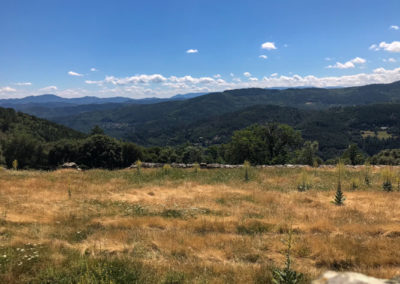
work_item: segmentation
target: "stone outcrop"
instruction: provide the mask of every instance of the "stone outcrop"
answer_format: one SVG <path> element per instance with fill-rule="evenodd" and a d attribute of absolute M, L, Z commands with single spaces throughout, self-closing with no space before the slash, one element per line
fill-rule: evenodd
<path fill-rule="evenodd" d="M 380 279 L 364 275 L 364 274 L 352 272 L 343 272 L 327 271 L 318 279 L 311 282 L 314 284 L 368 284 L 387 284 L 391 283 L 395 284 L 399 284 L 400 280 L 398 279 L 386 280 L 388 279 Z"/>
<path fill-rule="evenodd" d="M 81 170 L 78 165 L 74 162 L 67 162 L 60 166 L 60 168 L 65 169 L 72 169 Z"/>

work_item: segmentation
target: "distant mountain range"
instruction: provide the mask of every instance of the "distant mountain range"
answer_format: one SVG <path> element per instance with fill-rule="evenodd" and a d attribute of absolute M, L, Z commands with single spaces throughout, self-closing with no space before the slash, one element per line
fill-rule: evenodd
<path fill-rule="evenodd" d="M 165 101 L 178 100 L 184 100 L 192 98 L 206 94 L 204 93 L 189 93 L 187 94 L 180 94 L 173 96 L 169 98 L 156 98 L 156 97 L 140 99 L 133 99 L 125 97 L 115 97 L 103 98 L 92 96 L 88 96 L 77 98 L 65 98 L 61 97 L 51 94 L 47 94 L 35 96 L 30 96 L 22 98 L 14 99 L 0 99 L 0 106 L 10 106 L 27 105 L 36 104 L 34 105 L 50 104 L 54 106 L 64 106 L 65 104 L 72 105 L 81 105 L 98 104 L 121 103 L 144 104 L 149 104 L 161 102 Z"/>
<path fill-rule="evenodd" d="M 204 95 L 206 93 L 190 93 L 186 94 L 180 94 L 167 98 L 156 98 L 156 97 L 140 99 L 133 99 L 125 97 L 119 97 L 101 98 L 93 96 L 88 96 L 77 98 L 64 98 L 51 94 L 47 94 L 35 96 L 31 96 L 15 99 L 0 99 L 0 107 L 10 108 L 43 118 L 50 118 L 62 116 L 69 116 L 87 112 L 103 110 L 111 110 L 122 106 L 123 105 L 136 104 L 140 105 L 147 104 L 152 104 L 170 101 L 180 101 L 189 99 Z"/>

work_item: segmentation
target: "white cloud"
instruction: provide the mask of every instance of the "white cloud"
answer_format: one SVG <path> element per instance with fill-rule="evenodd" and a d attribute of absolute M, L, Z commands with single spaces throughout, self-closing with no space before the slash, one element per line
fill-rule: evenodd
<path fill-rule="evenodd" d="M 0 87 L 0 93 L 5 93 L 16 92 L 16 89 L 12 88 L 8 86 L 4 86 L 6 87 Z"/>
<path fill-rule="evenodd" d="M 267 59 L 268 57 L 265 55 L 260 55 L 259 58 L 263 59 Z"/>
<path fill-rule="evenodd" d="M 49 86 L 39 89 L 39 91 L 46 92 L 51 91 L 55 91 L 59 89 L 55 86 Z"/>
<path fill-rule="evenodd" d="M 90 69 L 91 72 L 94 72 L 99 71 L 97 69 L 93 67 L 93 68 Z"/>
<path fill-rule="evenodd" d="M 212 77 L 219 79 L 217 78 L 221 78 L 221 75 L 219 74 L 217 74 Z"/>
<path fill-rule="evenodd" d="M 391 43 L 382 42 L 379 44 L 379 48 L 389 52 L 400 52 L 400 41 L 394 41 Z"/>
<path fill-rule="evenodd" d="M 140 83 L 142 84 L 157 83 L 161 83 L 166 81 L 167 79 L 163 76 L 159 74 L 155 74 L 149 75 L 141 74 L 143 75 L 137 75 L 129 77 L 121 78 L 117 78 L 113 76 L 106 76 L 105 80 L 103 81 L 106 83 L 111 83 L 115 85 L 119 85 L 136 84 Z"/>
<path fill-rule="evenodd" d="M 391 28 L 389 29 L 398 30 L 400 29 L 400 27 L 396 25 L 393 25 L 389 27 Z"/>
<path fill-rule="evenodd" d="M 17 82 L 19 83 L 15 83 L 15 85 L 20 86 L 30 86 L 33 84 L 30 82 Z"/>
<path fill-rule="evenodd" d="M 118 96 L 124 96 L 136 98 L 153 97 L 151 96 L 164 97 L 168 97 L 180 93 L 203 92 L 217 92 L 231 89 L 248 88 L 296 87 L 308 86 L 321 87 L 355 86 L 378 83 L 389 83 L 400 80 L 400 68 L 389 70 L 382 68 L 378 68 L 370 73 L 362 73 L 345 76 L 341 76 L 317 77 L 313 75 L 301 76 L 297 74 L 284 76 L 274 73 L 261 79 L 255 77 L 250 74 L 245 80 L 235 77 L 229 77 L 228 81 L 211 76 L 195 77 L 189 75 L 183 76 L 166 76 L 159 74 L 148 75 L 144 74 L 120 78 L 112 76 L 108 76 L 104 79 L 100 81 L 84 81 L 88 84 L 93 84 L 93 87 L 87 89 L 83 88 L 61 90 L 57 91 L 57 95 L 72 97 L 77 97 L 87 95 L 94 95 L 103 97 Z M 18 93 L 3 93 L 1 97 L 13 97 L 33 94 L 18 90 Z M 58 89 L 54 86 L 50 86 L 32 93 L 36 95 L 42 94 L 46 91 L 53 91 Z M 362 60 L 353 60 L 356 62 L 362 62 Z M 160 82 L 162 83 L 151 83 L 152 81 Z"/>
<path fill-rule="evenodd" d="M 381 42 L 379 45 L 375 44 L 371 45 L 369 49 L 372 50 L 376 51 L 380 50 L 384 50 L 389 52 L 393 52 L 395 53 L 400 52 L 400 41 L 394 41 L 391 43 Z"/>
<path fill-rule="evenodd" d="M 266 42 L 262 44 L 261 47 L 263 49 L 269 50 L 273 50 L 277 49 L 274 42 Z"/>
<path fill-rule="evenodd" d="M 91 85 L 99 85 L 99 86 L 103 85 L 103 81 L 99 81 L 85 80 L 85 83 Z"/>
<path fill-rule="evenodd" d="M 235 76 L 234 73 L 230 73 L 230 76 L 233 77 Z"/>
<path fill-rule="evenodd" d="M 242 74 L 246 77 L 250 77 L 253 75 L 249 72 L 245 72 Z"/>
<path fill-rule="evenodd" d="M 327 68 L 331 68 L 344 69 L 355 68 L 357 64 L 358 65 L 366 63 L 366 60 L 362 58 L 358 57 L 355 58 L 344 63 L 336 62 L 336 64 L 327 66 Z"/>
<path fill-rule="evenodd" d="M 68 74 L 68 75 L 73 76 L 84 76 L 84 75 L 73 71 L 69 71 Z"/>
<path fill-rule="evenodd" d="M 189 54 L 198 53 L 198 50 L 196 49 L 189 49 L 185 52 Z"/>

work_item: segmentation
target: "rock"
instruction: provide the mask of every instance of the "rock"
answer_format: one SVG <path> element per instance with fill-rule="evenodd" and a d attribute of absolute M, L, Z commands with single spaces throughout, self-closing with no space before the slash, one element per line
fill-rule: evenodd
<path fill-rule="evenodd" d="M 327 271 L 318 279 L 311 282 L 314 284 L 365 284 L 381 284 L 396 283 L 400 283 L 398 280 L 392 279 L 394 280 L 381 279 L 370 277 L 360 273 L 350 272 L 343 272 Z"/>
<path fill-rule="evenodd" d="M 78 165 L 74 162 L 67 162 L 60 166 L 60 168 L 67 169 L 72 169 L 81 170 Z"/>
<path fill-rule="evenodd" d="M 212 164 L 208 164 L 205 166 L 209 169 L 211 169 L 222 168 L 221 164 L 214 163 Z"/>

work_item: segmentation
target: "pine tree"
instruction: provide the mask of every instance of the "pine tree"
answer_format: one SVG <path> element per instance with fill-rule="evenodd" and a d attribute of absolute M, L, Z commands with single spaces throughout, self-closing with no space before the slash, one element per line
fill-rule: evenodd
<path fill-rule="evenodd" d="M 345 197 L 343 194 L 342 190 L 341 189 L 341 181 L 339 180 L 337 189 L 334 200 L 333 201 L 334 204 L 339 206 L 344 205 Z"/>
<path fill-rule="evenodd" d="M 341 161 L 340 159 L 337 167 L 338 169 L 338 184 L 334 200 L 333 201 L 334 204 L 339 206 L 344 205 L 345 197 L 343 194 L 341 187 L 341 178 L 343 165 Z"/>

